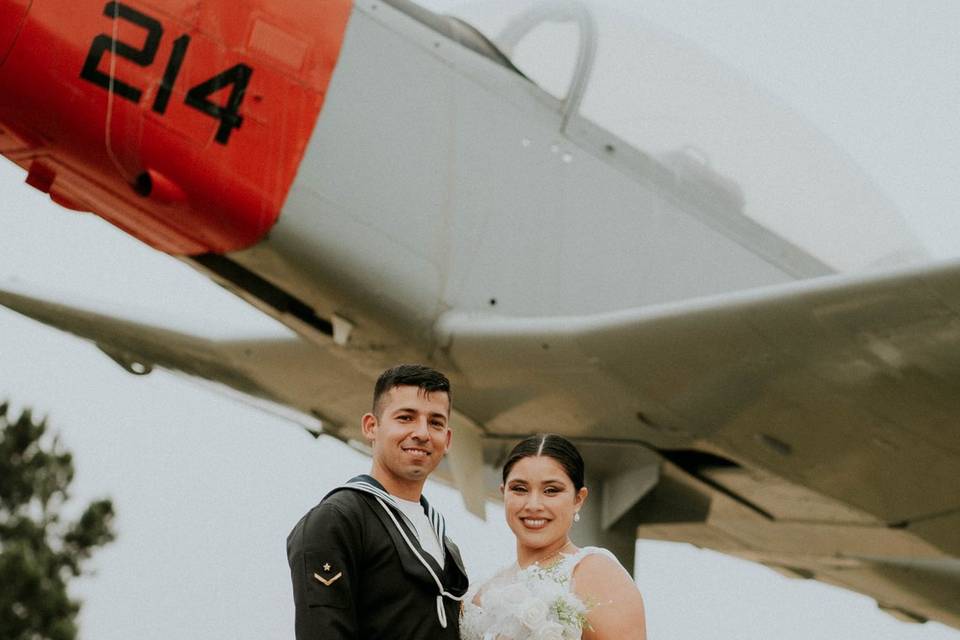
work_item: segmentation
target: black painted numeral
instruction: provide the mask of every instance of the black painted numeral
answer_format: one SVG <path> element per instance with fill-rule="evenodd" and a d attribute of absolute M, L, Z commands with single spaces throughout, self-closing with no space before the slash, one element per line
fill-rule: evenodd
<path fill-rule="evenodd" d="M 163 28 L 159 21 L 121 2 L 111 1 L 104 6 L 104 15 L 116 21 L 122 19 L 146 30 L 144 45 L 138 49 L 107 34 L 101 34 L 94 37 L 80 74 L 81 78 L 135 103 L 139 103 L 142 98 L 143 90 L 110 76 L 99 68 L 106 53 L 129 60 L 141 67 L 148 67 L 154 62 L 163 34 Z M 253 69 L 245 64 L 238 64 L 189 89 L 185 99 L 186 104 L 220 121 L 215 137 L 217 143 L 227 145 L 233 129 L 239 129 L 244 119 L 239 112 Z M 163 115 L 166 111 L 191 40 L 190 35 L 184 34 L 175 40 L 152 106 L 154 112 Z M 210 97 L 230 86 L 230 92 L 224 105 L 214 102 Z"/>
<path fill-rule="evenodd" d="M 89 81 L 135 103 L 139 103 L 142 96 L 142 90 L 114 78 L 98 69 L 105 53 L 111 52 L 118 56 L 129 60 L 142 67 L 146 67 L 153 63 L 163 34 L 162 25 L 156 20 L 122 3 L 112 1 L 105 4 L 104 15 L 115 20 L 122 19 L 148 30 L 143 47 L 139 49 L 126 43 L 116 40 L 111 36 L 102 33 L 94 38 L 80 75 L 84 79 Z"/>
<path fill-rule="evenodd" d="M 153 111 L 161 114 L 165 113 L 174 84 L 178 75 L 190 41 L 190 35 L 183 35 L 174 41 L 173 49 L 152 107 Z"/>
<path fill-rule="evenodd" d="M 216 142 L 225 145 L 228 141 L 232 130 L 241 126 L 243 119 L 239 114 L 239 108 L 243 100 L 252 71 L 248 65 L 238 64 L 229 69 L 190 89 L 185 99 L 185 103 L 221 121 L 215 137 Z M 215 93 L 232 85 L 232 89 L 225 105 L 221 105 L 211 101 L 209 97 Z"/>

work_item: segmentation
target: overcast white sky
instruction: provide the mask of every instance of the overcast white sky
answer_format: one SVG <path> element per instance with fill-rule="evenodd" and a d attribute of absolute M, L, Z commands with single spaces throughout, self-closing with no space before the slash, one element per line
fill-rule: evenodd
<path fill-rule="evenodd" d="M 292 638 L 292 608 L 283 541 L 292 524 L 333 485 L 369 467 L 365 457 L 333 441 L 312 439 L 296 427 L 159 371 L 141 379 L 127 374 L 93 347 L 0 310 L 0 395 L 47 416 L 76 454 L 78 497 L 112 496 L 117 507 L 119 540 L 94 558 L 95 576 L 84 579 L 76 590 L 86 601 L 81 620 L 84 637 L 105 640 L 169 638 Z M 683 0 L 622 1 L 621 9 L 677 33 L 725 61 L 797 110 L 837 142 L 893 200 L 936 256 L 960 255 L 960 179 L 960 77 L 955 73 L 960 54 L 960 4 L 947 0 L 907 4 L 870 1 L 726 2 Z M 22 183 L 24 173 L 6 161 L 0 162 L 0 214 L 3 224 L 0 283 L 14 281 L 65 297 L 104 302 L 112 309 L 136 309 L 136 316 L 214 335 L 263 334 L 279 329 L 178 262 L 150 251 L 100 220 L 59 209 Z M 680 545 L 639 543 L 637 573 L 648 607 L 650 637 L 660 640 L 741 639 L 960 640 L 960 632 L 936 624 L 906 625 L 878 612 L 870 599 L 813 582 L 791 581 L 761 567 Z M 454 491 L 430 484 L 426 494 L 441 507 L 473 573 L 484 574 L 512 559 L 512 540 L 494 504 L 486 524 L 464 512 Z"/>

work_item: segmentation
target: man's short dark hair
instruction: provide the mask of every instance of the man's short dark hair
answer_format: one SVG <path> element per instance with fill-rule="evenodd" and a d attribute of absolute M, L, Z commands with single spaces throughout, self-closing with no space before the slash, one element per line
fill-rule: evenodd
<path fill-rule="evenodd" d="M 375 386 L 373 398 L 373 414 L 380 417 L 382 397 L 392 389 L 399 386 L 412 386 L 417 387 L 425 393 L 440 392 L 446 393 L 452 405 L 452 397 L 449 381 L 445 375 L 434 369 L 421 364 L 401 364 L 386 370 L 379 377 Z"/>

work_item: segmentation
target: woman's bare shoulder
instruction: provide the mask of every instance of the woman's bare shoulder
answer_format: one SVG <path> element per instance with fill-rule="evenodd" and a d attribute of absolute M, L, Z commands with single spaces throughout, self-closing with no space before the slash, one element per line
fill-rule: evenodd
<path fill-rule="evenodd" d="M 573 574 L 575 581 L 607 581 L 614 579 L 620 581 L 625 580 L 633 585 L 633 580 L 626 570 L 611 552 L 601 548 L 583 548 L 583 556 L 576 565 Z"/>
<path fill-rule="evenodd" d="M 608 552 L 594 552 L 586 555 L 576 566 L 573 576 L 573 587 L 575 592 L 588 607 L 587 618 L 591 628 L 584 631 L 584 639 L 595 638 L 605 640 L 609 638 L 641 640 L 645 638 L 645 618 L 642 596 L 633 579 L 620 563 Z"/>

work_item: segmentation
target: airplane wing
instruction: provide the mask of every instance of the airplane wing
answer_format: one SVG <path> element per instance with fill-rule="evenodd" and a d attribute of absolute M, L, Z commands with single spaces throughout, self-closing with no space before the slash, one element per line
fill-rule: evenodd
<path fill-rule="evenodd" d="M 882 608 L 908 620 L 936 619 L 960 627 L 960 424 L 960 262 L 950 262 L 906 270 L 831 277 L 685 302 L 582 317 L 512 318 L 448 312 L 437 326 L 438 362 L 452 369 L 461 419 L 482 429 L 464 440 L 447 478 L 455 477 L 472 507 L 496 486 L 495 471 L 507 447 L 519 437 L 542 430 L 564 433 L 580 443 L 591 471 L 595 533 L 683 541 L 757 561 L 791 575 L 837 584 L 875 597 Z M 344 354 L 350 346 L 299 338 L 214 342 L 7 291 L 0 293 L 0 304 L 87 339 L 135 374 L 159 366 L 220 384 L 257 400 L 322 420 L 322 430 L 345 441 L 360 440 L 354 424 L 368 403 L 369 373 Z M 486 487 L 476 480 L 484 462 Z"/>
<path fill-rule="evenodd" d="M 84 308 L 34 296 L 8 288 L 0 293 L 0 304 L 29 317 L 89 341 L 128 371 L 137 375 L 145 375 L 157 367 L 205 381 L 261 408 L 281 413 L 316 433 L 325 432 L 335 436 L 341 426 L 359 419 L 353 411 L 360 400 L 358 390 L 363 389 L 362 402 L 369 403 L 365 379 L 352 378 L 331 361 L 329 350 L 304 340 L 292 333 L 287 337 L 261 339 L 217 340 L 203 338 L 145 323 L 115 317 Z M 349 410 L 341 414 L 340 406 L 345 403 Z M 326 375 L 333 370 L 339 371 L 337 376 Z"/>
<path fill-rule="evenodd" d="M 358 418 L 371 406 L 370 373 L 355 363 L 347 367 L 343 350 L 333 339 L 325 342 L 307 340 L 291 332 L 287 337 L 251 338 L 235 340 L 214 340 L 171 330 L 152 324 L 116 317 L 86 308 L 57 301 L 54 294 L 47 299 L 24 293 L 24 287 L 0 289 L 0 304 L 35 320 L 87 340 L 133 375 L 147 375 L 157 367 L 207 383 L 216 391 L 299 424 L 314 436 L 330 435 L 367 453 Z M 481 517 L 485 514 L 483 489 L 473 481 L 482 470 L 482 463 L 467 453 L 480 447 L 475 424 L 459 412 L 453 412 L 452 423 L 458 431 L 459 450 L 452 452 L 439 471 L 440 478 L 459 487 L 468 510 Z"/>
<path fill-rule="evenodd" d="M 660 454 L 659 480 L 649 492 L 634 491 L 632 508 L 618 507 L 639 537 L 684 541 L 765 563 L 788 574 L 838 584 L 873 596 L 883 608 L 905 619 L 934 619 L 960 626 L 960 411 L 960 263 L 953 262 L 900 271 L 825 278 L 694 301 L 585 317 L 514 319 L 449 314 L 442 325 L 446 354 L 459 369 L 470 372 L 468 386 L 503 401 L 483 423 L 490 436 L 526 433 L 532 425 L 608 446 L 641 443 Z M 602 452 L 593 463 L 595 473 L 618 475 L 620 464 Z"/>

